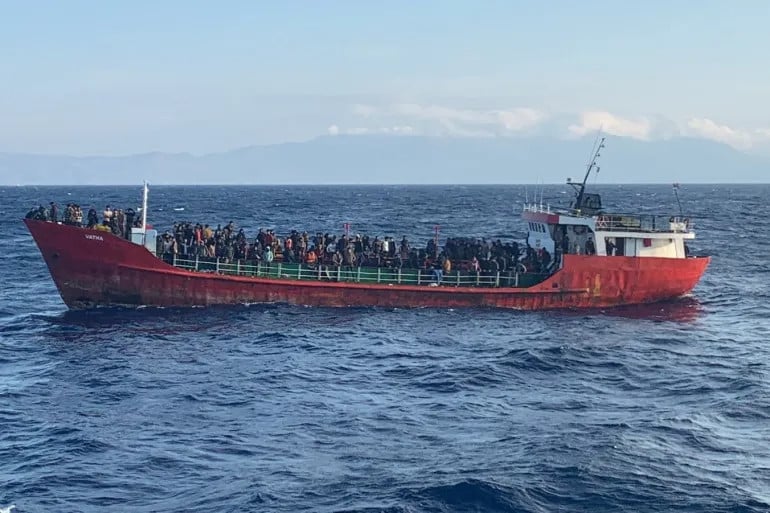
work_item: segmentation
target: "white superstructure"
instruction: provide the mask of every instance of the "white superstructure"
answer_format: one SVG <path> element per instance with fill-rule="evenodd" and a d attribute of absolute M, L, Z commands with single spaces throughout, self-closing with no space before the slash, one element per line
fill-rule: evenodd
<path fill-rule="evenodd" d="M 687 258 L 690 253 L 685 241 L 694 239 L 693 223 L 684 216 L 637 215 L 606 213 L 602 209 L 600 195 L 585 193 L 585 184 L 592 169 L 598 171 L 597 160 L 604 145 L 603 137 L 593 152 L 583 183 L 574 183 L 568 179 L 568 184 L 575 188 L 576 196 L 569 209 L 553 209 L 548 205 L 529 203 L 524 205 L 522 217 L 528 224 L 527 244 L 536 250 L 544 249 L 552 255 L 573 254 L 609 256 L 676 258 Z M 675 183 L 675 193 L 678 187 Z"/>

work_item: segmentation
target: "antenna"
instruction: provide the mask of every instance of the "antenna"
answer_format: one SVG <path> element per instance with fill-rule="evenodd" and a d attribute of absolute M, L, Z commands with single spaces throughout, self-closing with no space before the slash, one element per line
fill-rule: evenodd
<path fill-rule="evenodd" d="M 142 215 L 142 244 L 146 247 L 147 239 L 147 219 L 148 197 L 148 184 L 146 180 L 143 183 L 143 192 Z"/>
<path fill-rule="evenodd" d="M 599 139 L 601 135 L 602 131 L 602 127 L 600 127 L 589 154 L 586 162 L 586 166 L 588 167 L 594 159 L 594 156 L 597 150 L 597 146 L 600 144 Z M 603 138 L 602 141 L 603 143 Z"/>
<path fill-rule="evenodd" d="M 680 184 L 678 183 L 673 183 L 673 191 L 675 195 L 678 205 L 680 216 L 680 217 L 684 217 L 682 208 L 680 200 L 678 193 L 678 188 L 679 190 Z"/>
<path fill-rule="evenodd" d="M 604 137 L 599 138 L 602 132 L 600 131 L 594 144 L 591 156 L 587 165 L 585 175 L 583 181 L 578 185 L 571 181 L 567 182 L 577 190 L 577 196 L 574 203 L 574 209 L 578 210 L 582 208 L 585 186 L 592 170 L 596 169 L 597 174 L 600 169 L 596 162 L 601 155 L 601 151 L 605 146 L 605 142 L 606 138 Z"/>
<path fill-rule="evenodd" d="M 540 199 L 539 206 L 541 212 L 543 209 L 543 202 L 544 186 L 541 178 L 541 182 L 540 186 L 541 188 L 540 195 Z"/>
<path fill-rule="evenodd" d="M 439 252 L 439 241 L 440 225 L 435 225 L 434 228 L 434 258 L 438 258 Z"/>
<path fill-rule="evenodd" d="M 144 231 L 146 231 L 147 217 L 148 193 L 148 185 L 147 181 L 144 181 L 143 186 L 143 193 L 142 216 L 142 227 Z"/>

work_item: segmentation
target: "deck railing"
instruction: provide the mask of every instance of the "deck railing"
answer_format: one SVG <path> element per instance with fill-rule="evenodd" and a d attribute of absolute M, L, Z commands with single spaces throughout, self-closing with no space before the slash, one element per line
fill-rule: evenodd
<path fill-rule="evenodd" d="M 233 262 L 218 258 L 172 256 L 170 263 L 178 268 L 198 272 L 206 272 L 226 275 L 307 281 L 351 282 L 355 283 L 384 284 L 467 287 L 526 287 L 538 283 L 547 277 L 548 273 L 521 273 L 514 271 L 487 273 L 480 273 L 456 270 L 449 273 L 443 273 L 440 283 L 432 270 L 370 267 L 332 266 L 277 262 L 269 263 L 237 260 Z"/>
<path fill-rule="evenodd" d="M 596 215 L 596 229 L 600 231 L 653 232 L 674 232 L 685 233 L 693 230 L 694 224 L 692 218 L 685 216 L 675 216 L 656 214 L 633 214 L 609 213 Z M 580 217 L 591 218 L 592 214 L 588 215 L 573 209 L 552 209 L 550 205 L 545 205 L 534 203 L 529 203 L 522 206 L 525 212 L 552 214 L 563 214 Z"/>
<path fill-rule="evenodd" d="M 596 231 L 603 231 L 646 232 L 670 232 L 683 233 L 690 232 L 694 226 L 694 222 L 689 217 L 653 215 L 602 214 L 596 217 Z"/>
<path fill-rule="evenodd" d="M 543 205 L 542 203 L 524 203 L 523 206 L 523 210 L 528 212 L 539 213 L 543 213 L 548 214 L 557 213 L 557 211 L 551 209 L 550 204 Z"/>

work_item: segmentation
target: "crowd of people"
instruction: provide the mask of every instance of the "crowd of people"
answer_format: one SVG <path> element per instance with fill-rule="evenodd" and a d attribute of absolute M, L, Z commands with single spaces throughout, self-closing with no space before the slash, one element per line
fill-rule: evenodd
<path fill-rule="evenodd" d="M 285 262 L 349 268 L 368 267 L 437 269 L 446 274 L 453 269 L 490 274 L 509 271 L 549 272 L 553 263 L 549 251 L 537 250 L 527 246 L 522 254 L 518 243 L 474 238 L 448 238 L 444 246 L 440 247 L 436 238 L 429 239 L 425 245 L 414 245 L 404 236 L 399 240 L 391 236 L 384 237 L 345 233 L 339 235 L 317 232 L 313 235 L 295 230 L 284 236 L 280 236 L 270 229 L 260 229 L 254 238 L 249 237 L 231 221 L 224 226 L 218 225 L 214 228 L 207 224 L 183 222 L 175 223 L 172 230 L 158 236 L 157 254 L 169 260 L 175 258 L 218 258 L 225 263 L 241 260 L 259 263 Z"/>
<path fill-rule="evenodd" d="M 430 269 L 439 276 L 457 270 L 493 275 L 509 271 L 547 273 L 552 270 L 554 262 L 549 252 L 544 249 L 536 250 L 528 245 L 522 249 L 518 243 L 467 237 L 447 238 L 443 247 L 439 244 L 438 233 L 423 246 L 412 244 L 405 235 L 399 240 L 391 236 L 384 237 L 345 233 L 339 235 L 317 232 L 313 235 L 295 230 L 284 236 L 278 236 L 273 229 L 260 229 L 255 237 L 250 238 L 231 221 L 224 226 L 213 228 L 208 224 L 184 222 L 174 223 L 173 228 L 157 236 L 156 254 L 169 262 L 177 258 L 221 259 L 225 264 L 240 260 L 269 264 L 273 262 L 301 263 L 310 266 L 327 266 L 348 268 L 367 267 Z M 42 220 L 110 232 L 117 236 L 129 239 L 131 227 L 141 227 L 142 220 L 133 209 L 114 209 L 107 205 L 100 215 L 93 207 L 89 209 L 84 223 L 82 208 L 78 205 L 70 202 L 61 214 L 58 206 L 53 201 L 47 208 L 42 205 L 32 208 L 26 218 Z"/>
<path fill-rule="evenodd" d="M 99 230 L 109 232 L 120 237 L 130 239 L 130 228 L 141 226 L 141 219 L 137 218 L 135 210 L 131 208 L 125 210 L 119 209 L 112 209 L 108 204 L 100 216 L 94 207 L 89 209 L 84 222 L 83 212 L 79 204 L 68 203 L 62 213 L 56 202 L 50 202 L 48 207 L 41 205 L 31 208 L 26 215 L 27 219 L 43 220 L 51 222 L 61 222 L 62 224 Z"/>

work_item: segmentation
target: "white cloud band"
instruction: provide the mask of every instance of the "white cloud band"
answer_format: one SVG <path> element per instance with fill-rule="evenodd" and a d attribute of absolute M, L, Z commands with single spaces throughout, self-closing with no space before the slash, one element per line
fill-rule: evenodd
<path fill-rule="evenodd" d="M 528 107 L 521 107 L 506 109 L 483 109 L 461 108 L 442 105 L 413 103 L 396 103 L 388 105 L 378 105 L 356 104 L 351 109 L 353 118 L 362 121 L 353 128 L 341 129 L 336 124 L 329 127 L 329 134 L 383 134 L 473 137 L 517 136 L 541 133 L 556 136 L 583 136 L 601 131 L 610 135 L 647 141 L 682 136 L 706 139 L 722 143 L 740 150 L 748 150 L 760 144 L 770 144 L 770 128 L 746 130 L 731 127 L 704 117 L 694 117 L 681 124 L 663 117 L 649 116 L 627 117 L 600 110 L 585 111 L 576 115 L 562 114 L 557 115 Z"/>

